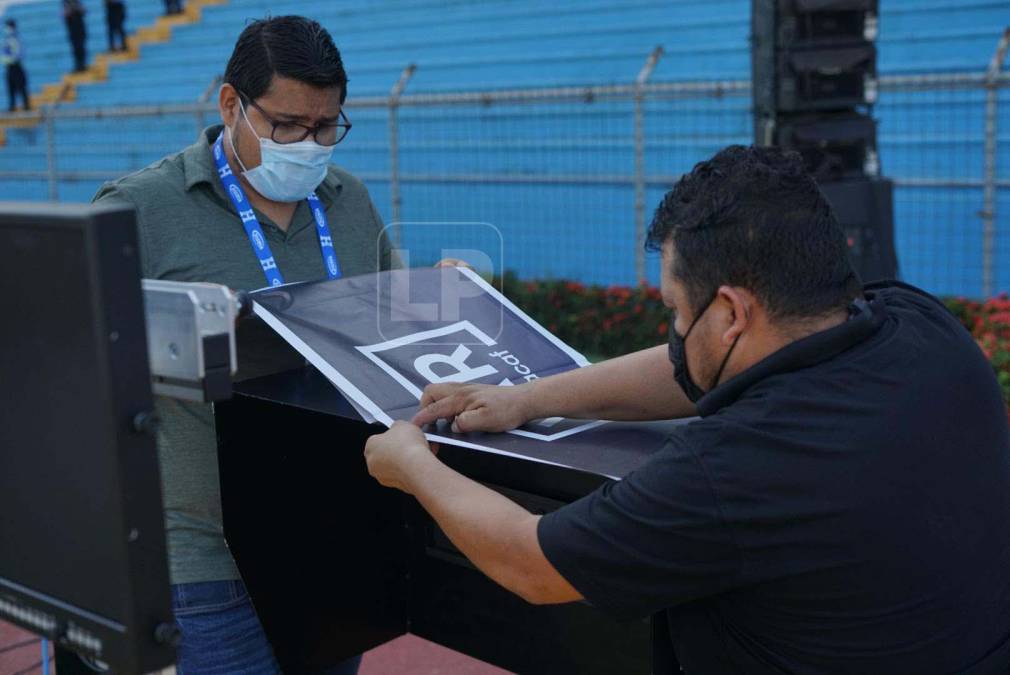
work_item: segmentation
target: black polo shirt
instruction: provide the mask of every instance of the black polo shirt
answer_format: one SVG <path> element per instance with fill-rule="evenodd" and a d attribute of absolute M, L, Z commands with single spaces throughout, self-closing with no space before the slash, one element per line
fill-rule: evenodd
<path fill-rule="evenodd" d="M 548 560 L 595 606 L 628 618 L 665 610 L 679 664 L 688 675 L 812 673 L 892 674 L 1002 673 L 1010 662 L 1010 427 L 993 371 L 969 335 L 936 299 L 908 286 L 890 284 L 867 287 L 867 300 L 846 323 L 790 344 L 712 391 L 699 402 L 700 420 L 677 428 L 647 466 L 540 520 L 539 539 Z"/>

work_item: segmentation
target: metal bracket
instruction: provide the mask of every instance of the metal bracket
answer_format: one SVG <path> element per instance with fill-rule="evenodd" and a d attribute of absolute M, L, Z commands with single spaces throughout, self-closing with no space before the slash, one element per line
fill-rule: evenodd
<path fill-rule="evenodd" d="M 153 393 L 189 400 L 208 401 L 227 399 L 231 391 L 231 377 L 237 371 L 237 356 L 235 336 L 235 322 L 241 310 L 242 299 L 224 286 L 204 283 L 189 283 L 146 279 L 142 281 L 144 297 L 149 359 Z"/>
<path fill-rule="evenodd" d="M 657 45 L 651 52 L 642 68 L 636 78 L 636 84 L 640 86 L 644 85 L 651 76 L 660 58 L 664 54 L 664 50 L 661 45 Z"/>

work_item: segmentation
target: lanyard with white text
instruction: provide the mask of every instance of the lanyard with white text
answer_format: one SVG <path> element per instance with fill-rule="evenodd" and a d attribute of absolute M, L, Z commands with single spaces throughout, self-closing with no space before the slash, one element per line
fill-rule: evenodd
<path fill-rule="evenodd" d="M 236 209 L 246 231 L 254 252 L 258 258 L 269 285 L 278 286 L 285 283 L 254 211 L 237 179 L 230 168 L 224 153 L 222 133 L 215 142 L 213 149 L 214 160 L 222 183 Z M 325 212 L 316 194 L 312 191 L 307 198 L 316 227 L 326 271 L 329 279 L 336 279 L 342 276 L 335 252 Z"/>

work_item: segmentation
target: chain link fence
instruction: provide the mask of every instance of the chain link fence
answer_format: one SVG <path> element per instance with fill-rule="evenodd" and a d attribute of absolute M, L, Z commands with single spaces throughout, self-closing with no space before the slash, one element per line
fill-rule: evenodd
<path fill-rule="evenodd" d="M 454 249 L 480 250 L 523 278 L 570 278 L 586 283 L 613 284 L 658 283 L 658 259 L 644 253 L 640 242 L 653 210 L 681 173 L 730 143 L 751 143 L 750 85 L 748 81 L 648 83 L 648 66 L 626 85 L 426 95 L 409 93 L 409 67 L 388 97 L 350 99 L 345 108 L 355 127 L 334 155 L 334 162 L 363 179 L 396 240 L 410 252 L 412 264 L 428 264 Z M 878 141 L 883 174 L 895 181 L 895 234 L 902 278 L 938 294 L 980 296 L 1010 289 L 1010 79 L 998 63 L 985 72 L 882 77 L 875 115 L 879 121 Z M 7 130 L 8 146 L 0 151 L 0 183 L 7 198 L 88 201 L 102 182 L 140 168 L 191 143 L 196 133 L 219 118 L 214 105 L 198 104 L 108 109 L 46 109 L 37 126 Z"/>

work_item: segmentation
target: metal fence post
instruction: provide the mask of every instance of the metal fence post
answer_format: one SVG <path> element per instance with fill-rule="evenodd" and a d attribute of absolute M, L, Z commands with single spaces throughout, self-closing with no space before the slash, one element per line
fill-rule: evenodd
<path fill-rule="evenodd" d="M 391 89 L 388 102 L 389 114 L 390 171 L 391 223 L 394 227 L 393 242 L 396 247 L 400 247 L 402 242 L 401 203 L 399 175 L 398 136 L 398 113 L 399 99 L 416 70 L 416 64 L 411 63 L 402 72 L 398 80 Z"/>
<path fill-rule="evenodd" d="M 635 80 L 634 91 L 634 213 L 635 225 L 635 271 L 637 283 L 642 284 L 646 283 L 644 240 L 645 240 L 645 201 L 646 179 L 645 152 L 644 108 L 645 100 L 645 86 L 663 52 L 662 46 L 657 46 L 650 54 Z"/>
<path fill-rule="evenodd" d="M 45 123 L 46 135 L 46 155 L 48 187 L 48 195 L 50 201 L 59 201 L 56 149 L 55 138 L 54 109 L 53 106 L 45 106 L 41 112 Z"/>
<path fill-rule="evenodd" d="M 980 214 L 983 221 L 983 275 L 982 288 L 983 296 L 989 297 L 993 291 L 993 269 L 996 204 L 996 181 L 998 101 L 999 77 L 1010 43 L 1010 28 L 1006 28 L 1002 35 L 988 67 L 985 80 L 986 94 L 984 156 L 983 175 L 983 206 Z"/>
<path fill-rule="evenodd" d="M 217 74 L 212 79 L 205 90 L 197 99 L 197 104 L 206 105 L 217 90 L 223 81 L 223 75 Z M 197 110 L 195 116 L 197 136 L 201 134 L 206 125 L 205 114 L 205 109 L 202 107 Z"/>

